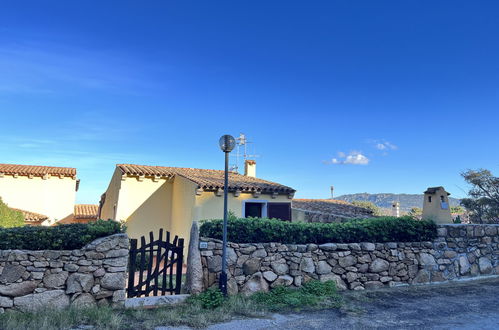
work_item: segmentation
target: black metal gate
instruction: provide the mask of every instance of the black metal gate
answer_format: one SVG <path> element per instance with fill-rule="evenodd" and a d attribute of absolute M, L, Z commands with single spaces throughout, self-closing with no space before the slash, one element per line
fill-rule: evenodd
<path fill-rule="evenodd" d="M 170 294 L 179 294 L 181 289 L 184 239 L 177 236 L 176 235 L 170 243 L 170 232 L 166 232 L 165 238 L 163 239 L 164 230 L 160 228 L 158 240 L 154 240 L 153 232 L 149 233 L 149 243 L 143 235 L 140 240 L 140 247 L 137 247 L 138 243 L 138 239 L 131 239 L 131 245 L 129 257 L 129 274 L 127 292 L 128 298 L 144 296 L 154 296 Z"/>

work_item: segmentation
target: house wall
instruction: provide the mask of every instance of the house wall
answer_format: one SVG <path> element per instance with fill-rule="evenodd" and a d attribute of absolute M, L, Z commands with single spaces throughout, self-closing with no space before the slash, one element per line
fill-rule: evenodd
<path fill-rule="evenodd" d="M 216 196 L 216 192 L 203 192 L 202 194 L 196 197 L 196 207 L 197 211 L 195 214 L 194 220 L 219 219 L 223 217 L 223 196 Z M 237 197 L 235 197 L 233 192 L 229 192 L 228 197 L 228 209 L 234 213 L 238 217 L 243 217 L 243 201 L 249 201 L 253 200 L 257 201 L 278 202 L 282 202 L 291 203 L 291 199 L 288 198 L 288 195 L 279 195 L 273 200 L 270 194 L 261 194 L 257 199 L 250 193 L 242 193 Z"/>
<path fill-rule="evenodd" d="M 143 181 L 139 181 L 138 177 L 127 177 L 125 181 L 121 181 L 121 188 L 119 191 L 119 200 L 117 206 L 117 211 L 116 220 L 126 220 L 127 234 L 132 238 L 139 238 L 144 235 L 148 235 L 151 230 L 156 236 L 161 227 L 171 232 L 172 224 L 171 218 L 172 214 L 172 206 L 173 184 L 172 180 L 160 179 L 153 181 L 152 178 L 144 178 Z"/>
<path fill-rule="evenodd" d="M 430 219 L 434 221 L 439 224 L 452 223 L 452 219 L 450 211 L 450 206 L 447 193 L 444 189 L 438 189 L 435 194 L 431 194 L 425 193 L 424 198 L 422 217 L 424 219 Z M 441 204 L 441 199 L 442 197 L 447 205 L 447 209 L 442 209 Z M 432 200 L 433 201 L 429 202 L 429 197 L 431 196 Z"/>
<path fill-rule="evenodd" d="M 70 177 L 64 177 L 52 176 L 45 180 L 40 177 L 36 177 L 30 178 L 26 176 L 20 176 L 16 177 L 9 175 L 4 175 L 0 180 L 0 196 L 5 203 L 10 207 L 17 208 L 45 215 L 49 217 L 49 221 L 45 221 L 44 225 L 48 225 L 52 223 L 56 220 L 61 220 L 72 214 L 74 208 L 76 196 L 76 180 Z"/>
<path fill-rule="evenodd" d="M 117 207 L 119 198 L 119 194 L 121 186 L 121 172 L 119 169 L 115 169 L 115 172 L 114 172 L 106 193 L 105 201 L 102 207 L 100 217 L 101 219 L 108 220 L 108 219 L 117 220 L 116 217 L 115 205 L 117 211 Z"/>
<path fill-rule="evenodd" d="M 189 244 L 190 230 L 193 219 L 193 215 L 195 212 L 195 192 L 198 185 L 191 181 L 180 176 L 175 176 L 173 184 L 173 204 L 171 217 L 172 221 L 172 225 L 170 230 L 173 235 L 177 235 L 182 238 L 184 238 L 184 248 L 186 252 Z"/>

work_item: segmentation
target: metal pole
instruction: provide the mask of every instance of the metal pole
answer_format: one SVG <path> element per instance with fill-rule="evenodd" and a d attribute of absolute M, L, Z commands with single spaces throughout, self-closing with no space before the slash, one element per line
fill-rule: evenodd
<path fill-rule="evenodd" d="M 222 263 L 222 271 L 220 277 L 219 283 L 219 287 L 222 293 L 226 296 L 227 294 L 227 226 L 228 190 L 228 172 L 229 152 L 225 152 L 225 162 L 224 185 L 224 205 L 223 236 L 223 240 Z"/>

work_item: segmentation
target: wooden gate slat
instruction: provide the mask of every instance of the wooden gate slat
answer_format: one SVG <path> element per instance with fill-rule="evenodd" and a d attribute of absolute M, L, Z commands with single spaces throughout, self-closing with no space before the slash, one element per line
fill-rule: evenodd
<path fill-rule="evenodd" d="M 156 264 L 155 269 L 153 275 L 154 273 L 154 290 L 153 292 L 154 296 L 157 296 L 158 290 L 158 280 L 159 276 L 158 271 L 159 273 L 160 264 L 163 258 L 162 259 L 161 248 L 161 244 L 157 244 Z M 158 242 L 161 242 L 163 238 L 163 229 L 161 228 L 159 232 L 159 235 Z"/>
<path fill-rule="evenodd" d="M 165 295 L 166 291 L 167 283 L 167 273 L 168 267 L 167 269 L 168 261 L 168 257 L 170 253 L 171 249 L 170 248 L 170 232 L 167 232 L 166 235 L 166 239 L 167 247 L 165 251 L 165 260 L 163 276 L 162 287 L 162 295 Z"/>

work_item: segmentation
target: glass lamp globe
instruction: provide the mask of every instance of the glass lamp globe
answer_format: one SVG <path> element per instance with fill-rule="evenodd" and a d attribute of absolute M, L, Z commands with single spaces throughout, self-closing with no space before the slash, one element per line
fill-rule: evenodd
<path fill-rule="evenodd" d="M 224 135 L 220 138 L 219 143 L 219 145 L 222 151 L 226 152 L 230 152 L 234 149 L 236 142 L 234 137 L 230 135 Z"/>

